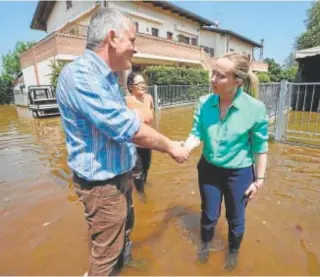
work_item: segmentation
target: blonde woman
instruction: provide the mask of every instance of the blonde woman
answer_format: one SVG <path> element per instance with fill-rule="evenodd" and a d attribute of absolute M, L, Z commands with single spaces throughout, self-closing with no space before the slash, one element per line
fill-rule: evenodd
<path fill-rule="evenodd" d="M 229 245 L 229 250 L 225 266 L 227 270 L 232 270 L 237 264 L 238 253 L 245 229 L 245 209 L 248 199 L 252 199 L 264 182 L 267 161 L 268 141 L 268 122 L 265 105 L 261 102 L 243 91 L 243 86 L 247 83 L 252 91 L 257 91 L 257 77 L 250 70 L 250 62 L 245 55 L 237 53 L 230 53 L 217 60 L 211 79 L 213 94 L 201 97 L 196 107 L 192 129 L 189 136 L 184 145 L 190 152 L 203 141 L 202 155 L 198 164 L 198 178 L 201 197 L 201 243 L 198 255 L 198 260 L 203 263 L 207 261 L 212 245 L 212 241 L 216 224 L 220 215 L 222 199 L 224 198 L 229 229 L 228 239 Z"/>

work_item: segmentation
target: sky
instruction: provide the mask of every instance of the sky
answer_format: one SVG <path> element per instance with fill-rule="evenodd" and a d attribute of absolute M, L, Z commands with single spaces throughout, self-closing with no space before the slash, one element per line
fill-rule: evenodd
<path fill-rule="evenodd" d="M 180 1 L 175 4 L 213 21 L 217 21 L 220 23 L 219 27 L 223 29 L 227 29 L 242 35 L 259 43 L 264 38 L 264 43 L 263 58 L 274 58 L 279 64 L 283 64 L 285 60 L 293 49 L 293 43 L 298 35 L 305 31 L 305 26 L 304 22 L 306 18 L 306 12 L 311 6 L 312 1 L 208 1 L 204 2 L 186 1 Z M 258 58 L 259 56 L 255 51 L 255 57 Z"/>
<path fill-rule="evenodd" d="M 220 24 L 220 28 L 231 30 L 258 42 L 264 38 L 264 57 L 274 58 L 281 65 L 292 50 L 294 39 L 305 30 L 306 11 L 311 5 L 311 1 L 223 1 L 171 1 L 177 5 L 193 12 L 212 21 L 218 21 Z M 14 49 L 16 42 L 21 41 L 37 41 L 46 36 L 46 32 L 31 30 L 30 27 L 31 21 L 37 5 L 37 1 L 4 1 L 0 0 L 0 56 L 4 55 L 10 50 Z M 2 70 L 2 59 L 0 59 L 0 73 Z"/>

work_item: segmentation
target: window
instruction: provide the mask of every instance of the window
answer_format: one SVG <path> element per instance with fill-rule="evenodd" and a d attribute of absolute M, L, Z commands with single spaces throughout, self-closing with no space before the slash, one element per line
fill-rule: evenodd
<path fill-rule="evenodd" d="M 138 22 L 134 22 L 136 30 L 136 32 L 139 32 L 139 23 Z"/>
<path fill-rule="evenodd" d="M 155 28 L 152 28 L 152 36 L 158 37 L 159 30 Z"/>
<path fill-rule="evenodd" d="M 178 34 L 178 41 L 182 43 L 189 44 L 190 44 L 190 38 L 180 34 L 179 36 Z"/>
<path fill-rule="evenodd" d="M 171 32 L 167 32 L 167 38 L 168 40 L 172 40 L 173 38 L 173 33 Z"/>
<path fill-rule="evenodd" d="M 196 38 L 192 38 L 191 40 L 191 44 L 195 46 L 197 45 L 197 39 Z"/>
<path fill-rule="evenodd" d="M 214 48 L 206 47 L 207 46 L 202 46 L 202 47 L 207 54 L 211 57 L 214 57 Z"/>
<path fill-rule="evenodd" d="M 71 8 L 72 8 L 72 1 L 67 0 L 66 3 L 66 8 L 67 10 Z"/>
<path fill-rule="evenodd" d="M 103 6 L 106 7 L 108 6 L 106 5 L 108 5 L 106 0 L 103 1 Z"/>
<path fill-rule="evenodd" d="M 183 38 L 183 42 L 186 44 L 190 44 L 190 38 L 185 36 Z"/>

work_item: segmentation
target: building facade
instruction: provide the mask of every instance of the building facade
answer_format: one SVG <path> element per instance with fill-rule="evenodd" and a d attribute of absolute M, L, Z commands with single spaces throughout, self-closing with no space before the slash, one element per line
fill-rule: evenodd
<path fill-rule="evenodd" d="M 261 49 L 262 45 L 231 31 L 219 29 L 216 23 L 195 14 L 166 1 L 39 1 L 30 28 L 46 31 L 47 35 L 33 47 L 21 55 L 20 59 L 26 89 L 32 85 L 49 85 L 51 76 L 51 64 L 60 61 L 71 61 L 81 54 L 85 48 L 87 29 L 92 15 L 97 9 L 105 7 L 114 7 L 125 13 L 132 19 L 137 28 L 136 41 L 138 52 L 133 59 L 133 70 L 142 70 L 149 65 L 160 65 L 183 66 L 205 69 L 211 71 L 215 59 L 230 51 L 237 51 L 245 53 L 252 61 L 252 70 L 257 71 L 268 71 L 267 64 L 255 60 L 253 55 L 255 47 Z"/>

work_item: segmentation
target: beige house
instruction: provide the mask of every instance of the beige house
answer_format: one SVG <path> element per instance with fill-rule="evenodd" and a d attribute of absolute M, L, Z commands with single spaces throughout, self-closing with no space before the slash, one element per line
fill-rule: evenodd
<path fill-rule="evenodd" d="M 260 44 L 233 32 L 217 28 L 215 23 L 166 1 L 39 1 L 30 28 L 45 31 L 48 35 L 29 50 L 21 55 L 20 60 L 26 88 L 31 85 L 49 85 L 51 72 L 50 64 L 57 61 L 72 60 L 81 54 L 85 48 L 87 26 L 94 11 L 102 7 L 114 7 L 129 15 L 134 22 L 137 30 L 136 43 L 138 51 L 133 60 L 133 70 L 141 70 L 148 65 L 166 65 L 196 67 L 211 70 L 215 59 L 227 52 L 238 51 L 245 53 L 252 59 L 252 69 L 256 71 L 268 71 L 267 64 L 253 59 L 254 48 L 262 48 Z"/>

